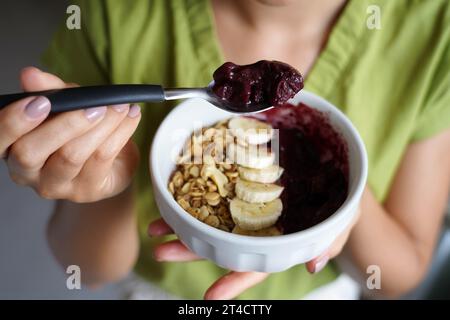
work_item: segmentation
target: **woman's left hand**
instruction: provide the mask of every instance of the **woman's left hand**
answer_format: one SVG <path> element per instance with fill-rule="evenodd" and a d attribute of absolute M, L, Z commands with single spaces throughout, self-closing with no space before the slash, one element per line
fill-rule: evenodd
<path fill-rule="evenodd" d="M 231 271 L 214 282 L 205 293 L 204 298 L 208 300 L 222 300 L 235 298 L 246 290 L 256 285 L 266 279 L 271 274 L 259 272 L 239 272 Z M 180 262 L 193 261 L 203 259 L 192 252 L 179 240 L 173 240 L 161 244 L 155 247 L 154 252 L 155 259 L 160 262 Z M 316 273 L 323 269 L 329 260 L 337 256 L 342 250 L 349 236 L 350 232 L 355 224 L 359 216 L 358 212 L 353 222 L 335 241 L 328 250 L 316 258 L 306 263 L 307 270 L 311 273 Z M 167 235 L 173 233 L 172 229 L 167 225 L 163 219 L 159 219 L 149 224 L 148 233 L 151 237 Z"/>

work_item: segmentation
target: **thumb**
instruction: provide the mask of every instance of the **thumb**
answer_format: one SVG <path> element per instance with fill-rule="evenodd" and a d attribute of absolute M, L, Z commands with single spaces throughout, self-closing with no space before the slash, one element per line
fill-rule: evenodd
<path fill-rule="evenodd" d="M 58 89 L 67 87 L 66 83 L 56 76 L 52 74 L 44 72 L 37 68 L 33 67 L 27 67 L 21 70 L 20 79 L 21 85 L 24 91 L 38 91 L 54 89 Z"/>

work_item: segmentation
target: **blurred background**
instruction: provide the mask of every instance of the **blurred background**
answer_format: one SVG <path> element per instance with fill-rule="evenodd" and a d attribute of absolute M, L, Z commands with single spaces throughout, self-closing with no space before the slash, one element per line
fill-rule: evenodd
<path fill-rule="evenodd" d="M 108 286 L 96 291 L 83 290 L 67 290 L 66 285 L 66 274 L 56 263 L 47 246 L 45 238 L 45 227 L 53 206 L 53 202 L 39 199 L 32 190 L 15 186 L 10 180 L 4 163 L 0 161 L 0 299 L 117 299 L 121 297 L 123 289 L 121 283 Z M 0 93 L 19 91 L 18 75 L 22 67 L 31 65 L 40 67 L 39 57 L 48 44 L 54 29 L 66 16 L 67 1 L 57 0 L 7 0 L 0 3 L 0 40 L 2 44 L 0 55 Z M 434 261 L 427 278 L 421 286 L 404 298 L 450 298 L 450 224 L 447 218 L 439 244 L 436 250 Z"/>
<path fill-rule="evenodd" d="M 66 285 L 67 275 L 56 262 L 48 249 L 45 237 L 45 228 L 53 207 L 53 202 L 41 199 L 30 189 L 16 186 L 10 181 L 5 164 L 1 160 L 0 167 L 0 299 L 115 299 L 120 297 L 120 284 L 108 286 L 96 291 L 84 290 L 67 290 Z M 66 1 L 56 0 L 9 0 L 0 2 L 0 39 L 2 43 L 0 57 L 0 93 L 20 91 L 18 76 L 20 71 L 23 67 L 31 65 L 39 67 L 39 62 L 41 54 L 48 44 L 54 30 L 65 18 L 67 5 Z"/>

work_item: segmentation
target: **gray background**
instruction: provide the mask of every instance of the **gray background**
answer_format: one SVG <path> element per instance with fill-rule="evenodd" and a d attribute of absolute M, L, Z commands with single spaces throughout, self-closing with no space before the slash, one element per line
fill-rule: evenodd
<path fill-rule="evenodd" d="M 81 299 L 114 299 L 120 297 L 121 284 L 110 285 L 98 291 L 76 290 L 68 290 L 65 285 L 66 275 L 56 263 L 50 253 L 45 240 L 45 227 L 54 203 L 38 198 L 31 190 L 15 186 L 9 179 L 5 164 L 0 161 L 0 299 Z M 0 92 L 11 92 L 19 90 L 18 75 L 21 68 L 30 65 L 39 66 L 39 56 L 47 45 L 53 30 L 65 13 L 65 1 L 55 0 L 21 0 L 19 1 L 2 1 L 0 5 L 0 39 L 1 43 L 0 60 Z M 407 297 L 413 298 L 422 297 L 450 297 L 448 273 L 450 269 L 450 236 L 448 232 L 443 234 L 430 275 L 420 288 Z"/>
<path fill-rule="evenodd" d="M 119 297 L 118 285 L 111 285 L 97 291 L 79 290 L 67 290 L 66 285 L 66 275 L 56 263 L 47 246 L 45 238 L 45 227 L 53 206 L 53 202 L 40 199 L 29 189 L 16 186 L 10 182 L 4 161 L 0 161 L 0 299 L 104 299 L 113 299 Z M 11 92 L 19 90 L 18 74 L 23 66 L 39 66 L 39 57 L 48 44 L 50 38 L 55 27 L 65 15 L 66 6 L 64 1 L 56 0 L 23 0 L 15 1 L 10 0 L 0 2 L 0 39 L 1 43 L 0 62 L 0 92 Z"/>

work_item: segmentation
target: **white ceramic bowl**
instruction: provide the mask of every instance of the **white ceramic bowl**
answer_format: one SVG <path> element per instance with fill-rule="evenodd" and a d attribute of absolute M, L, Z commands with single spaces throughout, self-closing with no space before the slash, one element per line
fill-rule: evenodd
<path fill-rule="evenodd" d="M 350 223 L 357 212 L 357 208 L 366 182 L 368 163 L 364 145 L 356 129 L 344 114 L 327 101 L 309 92 L 302 91 L 290 101 L 295 104 L 302 102 L 313 108 L 328 113 L 330 122 L 336 130 L 342 134 L 348 145 L 349 157 L 349 191 L 347 199 L 337 211 L 324 221 L 306 230 L 286 235 L 271 237 L 256 237 L 237 235 L 214 228 L 194 218 L 180 207 L 169 192 L 167 187 L 170 176 L 175 166 L 174 160 L 176 155 L 180 153 L 186 140 L 195 128 L 209 125 L 233 115 L 212 106 L 208 102 L 198 99 L 188 100 L 180 104 L 169 113 L 158 129 L 153 141 L 150 157 L 150 168 L 155 199 L 161 215 L 172 228 L 184 244 L 199 256 L 206 258 L 225 268 L 237 271 L 279 272 L 298 264 L 304 263 L 323 253 Z"/>

